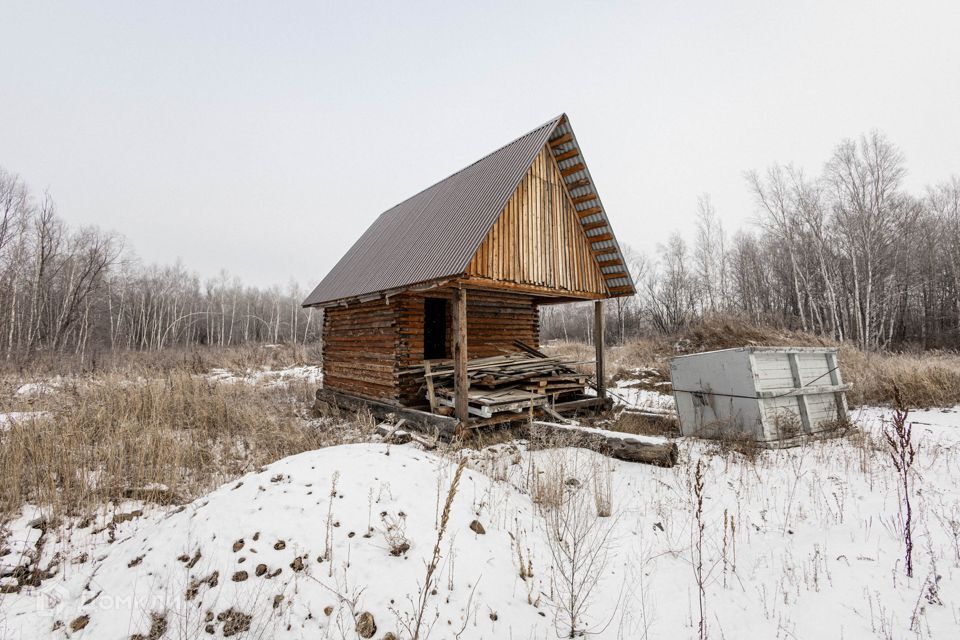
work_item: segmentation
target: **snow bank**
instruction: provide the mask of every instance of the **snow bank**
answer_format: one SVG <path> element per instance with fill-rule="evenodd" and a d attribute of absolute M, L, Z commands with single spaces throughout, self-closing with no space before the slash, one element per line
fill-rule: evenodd
<path fill-rule="evenodd" d="M 960 443 L 960 406 L 948 408 L 916 410 L 908 412 L 908 422 L 912 423 L 915 437 L 939 446 L 952 446 Z M 851 411 L 851 419 L 874 433 L 878 433 L 890 422 L 893 413 L 892 409 L 885 407 L 862 407 Z"/>
<path fill-rule="evenodd" d="M 245 476 L 174 513 L 148 512 L 113 525 L 114 544 L 109 544 L 109 531 L 72 530 L 70 567 L 37 589 L 25 589 L 5 610 L 6 624 L 24 638 L 47 638 L 56 620 L 66 625 L 88 615 L 82 638 L 121 638 L 150 630 L 152 614 L 166 615 L 170 625 L 202 632 L 209 624 L 218 638 L 237 624 L 249 626 L 251 637 L 319 638 L 339 625 L 354 626 L 345 600 L 359 594 L 357 607 L 374 615 L 379 637 L 388 630 L 400 631 L 401 622 L 413 613 L 411 597 L 415 598 L 436 539 L 435 525 L 454 468 L 445 460 L 412 448 L 381 445 L 347 445 L 297 455 Z M 449 637 L 450 629 L 469 624 L 480 635 L 494 638 L 512 628 L 531 628 L 543 623 L 538 610 L 516 596 L 520 588 L 509 531 L 492 523 L 483 504 L 501 493 L 485 475 L 465 471 L 442 548 L 444 553 L 440 593 L 431 599 L 430 619 L 436 619 L 437 637 Z M 393 556 L 384 534 L 387 523 L 401 523 L 410 548 Z M 509 513 L 528 523 L 533 517 L 525 497 L 508 496 Z M 323 560 L 328 533 L 332 541 L 332 559 Z M 479 520 L 487 532 L 479 536 L 468 525 Z M 19 531 L 31 531 L 20 522 Z"/>
<path fill-rule="evenodd" d="M 696 637 L 699 620 L 694 537 L 702 523 L 705 613 L 710 638 L 954 638 L 960 614 L 960 449 L 956 445 L 960 410 L 913 413 L 925 443 L 918 454 L 914 509 L 916 527 L 915 578 L 904 577 L 897 477 L 884 450 L 866 439 L 835 439 L 786 450 L 760 451 L 755 458 L 718 450 L 716 443 L 680 438 L 681 463 L 670 469 L 621 462 L 579 449 L 528 451 L 521 445 L 501 445 L 470 453 L 472 469 L 464 472 L 441 551 L 436 589 L 426 609 L 434 638 L 554 638 L 566 632 L 562 612 L 550 605 L 560 583 L 543 512 L 533 501 L 557 473 L 566 492 L 581 487 L 596 496 L 609 487 L 613 516 L 595 519 L 597 530 L 609 532 L 583 625 L 596 638 Z M 334 447 L 287 458 L 226 485 L 180 510 L 126 504 L 99 515 L 89 526 L 50 527 L 42 537 L 29 524 L 38 514 L 25 513 L 0 534 L 7 570 L 41 549 L 40 569 L 60 557 L 51 578 L 0 597 L 0 636 L 19 638 L 124 638 L 158 628 L 156 614 L 169 624 L 166 637 L 207 637 L 300 638 L 355 638 L 353 613 L 370 612 L 377 627 L 374 639 L 393 631 L 402 639 L 424 582 L 425 566 L 436 540 L 436 526 L 454 467 L 448 459 L 410 447 L 366 444 Z M 690 478 L 697 461 L 703 462 L 704 492 L 699 522 Z M 888 410 L 867 409 L 852 416 L 875 430 Z"/>

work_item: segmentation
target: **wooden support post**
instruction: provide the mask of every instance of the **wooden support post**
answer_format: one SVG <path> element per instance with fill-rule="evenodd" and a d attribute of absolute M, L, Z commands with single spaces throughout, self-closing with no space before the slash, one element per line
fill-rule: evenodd
<path fill-rule="evenodd" d="M 426 359 L 424 362 L 425 378 L 427 389 L 427 397 L 430 407 L 431 413 L 437 413 L 438 406 L 435 391 L 430 361 Z"/>
<path fill-rule="evenodd" d="M 594 317 L 594 336 L 596 352 L 596 371 L 597 393 L 598 398 L 602 399 L 606 399 L 605 371 L 604 370 L 604 315 L 603 300 L 595 300 Z"/>
<path fill-rule="evenodd" d="M 455 288 L 453 294 L 453 320 L 452 324 L 453 338 L 454 383 L 455 415 L 462 426 L 467 424 L 468 418 L 468 401 L 469 381 L 467 375 L 467 295 L 465 290 L 461 288 Z"/>

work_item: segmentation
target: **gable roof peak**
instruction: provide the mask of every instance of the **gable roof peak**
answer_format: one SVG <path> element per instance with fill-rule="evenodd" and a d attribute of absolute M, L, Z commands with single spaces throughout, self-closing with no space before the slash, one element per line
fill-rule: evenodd
<path fill-rule="evenodd" d="M 566 114 L 561 114 L 382 213 L 303 302 L 304 306 L 324 306 L 348 299 L 354 299 L 462 274 L 544 146 L 559 142 L 558 130 L 572 133 Z"/>

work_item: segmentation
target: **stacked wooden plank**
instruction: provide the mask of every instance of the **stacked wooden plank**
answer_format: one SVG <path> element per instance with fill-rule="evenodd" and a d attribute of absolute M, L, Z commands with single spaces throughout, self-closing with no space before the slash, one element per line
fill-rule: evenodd
<path fill-rule="evenodd" d="M 587 376 L 578 374 L 558 374 L 560 375 L 543 376 L 532 378 L 523 388 L 529 391 L 552 396 L 567 393 L 582 393 L 587 383 Z"/>
<path fill-rule="evenodd" d="M 470 359 L 467 364 L 467 375 L 470 385 L 468 410 L 472 415 L 489 418 L 498 413 L 509 412 L 520 412 L 545 405 L 561 397 L 582 394 L 588 377 L 578 373 L 561 359 L 528 352 L 517 352 L 498 356 Z M 452 406 L 454 397 L 452 361 L 429 361 L 423 366 L 407 370 L 423 379 L 427 388 L 427 395 L 434 409 Z"/>
<path fill-rule="evenodd" d="M 518 339 L 536 345 L 539 334 L 539 316 L 537 304 L 532 296 L 506 292 L 472 290 L 467 293 L 467 315 L 468 357 L 472 359 L 501 355 L 507 350 L 514 350 L 513 341 Z M 414 406 L 425 402 L 423 373 L 424 343 L 424 307 L 426 298 L 442 298 L 451 301 L 451 289 L 440 288 L 422 292 L 406 292 L 391 299 L 398 309 L 399 337 L 397 359 L 399 378 L 399 401 L 406 406 Z M 445 350 L 448 355 L 454 353 L 449 331 Z M 447 324 L 452 327 L 452 316 Z"/>
<path fill-rule="evenodd" d="M 486 391 L 469 391 L 468 410 L 470 414 L 483 418 L 492 418 L 494 414 L 506 412 L 520 413 L 533 407 L 540 407 L 547 403 L 546 396 L 511 387 L 503 389 L 497 389 Z M 441 405 L 447 407 L 454 407 L 455 403 L 453 390 L 445 387 L 438 390 L 436 401 Z"/>

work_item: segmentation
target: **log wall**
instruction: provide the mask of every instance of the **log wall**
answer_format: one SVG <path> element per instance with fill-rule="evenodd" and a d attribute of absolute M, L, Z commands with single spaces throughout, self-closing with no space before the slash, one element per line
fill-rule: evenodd
<path fill-rule="evenodd" d="M 446 348 L 448 357 L 452 355 L 452 290 L 440 288 L 426 292 L 408 292 L 391 297 L 388 301 L 379 300 L 345 307 L 332 307 L 325 310 L 323 330 L 323 387 L 386 402 L 399 401 L 409 407 L 425 403 L 422 384 L 415 376 L 402 374 L 404 369 L 423 363 L 424 298 L 445 298 L 448 302 Z M 537 299 L 532 295 L 507 292 L 467 290 L 467 337 L 469 358 L 487 357 L 517 351 L 514 341 L 519 340 L 534 346 L 539 343 L 539 313 Z"/>
<path fill-rule="evenodd" d="M 323 331 L 323 386 L 352 394 L 388 401 L 396 400 L 398 387 L 397 372 L 398 318 L 396 305 L 383 299 L 344 307 L 333 307 L 325 309 Z"/>
<path fill-rule="evenodd" d="M 607 292 L 602 275 L 553 155 L 545 147 L 537 157 L 530 170 L 508 202 L 504 210 L 468 266 L 467 275 L 473 280 L 503 282 L 547 289 L 585 297 L 605 297 Z"/>

